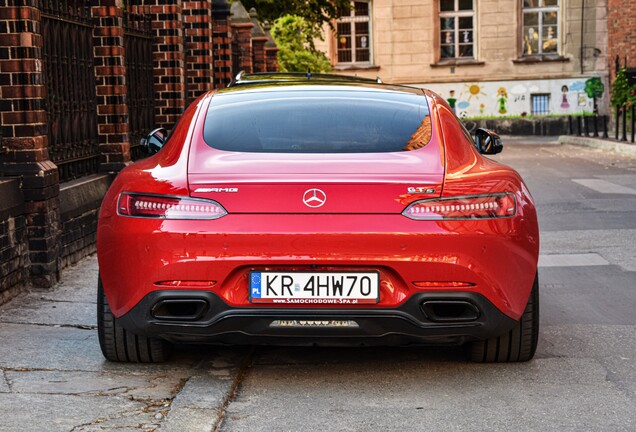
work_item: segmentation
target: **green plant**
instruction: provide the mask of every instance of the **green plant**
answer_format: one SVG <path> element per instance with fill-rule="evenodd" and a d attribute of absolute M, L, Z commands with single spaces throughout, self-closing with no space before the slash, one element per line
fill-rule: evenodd
<path fill-rule="evenodd" d="M 614 107 L 618 106 L 621 107 L 629 107 L 636 104 L 636 85 L 630 86 L 628 80 L 625 68 L 623 66 L 617 73 L 617 75 L 612 85 L 611 105 Z"/>
<path fill-rule="evenodd" d="M 283 72 L 306 72 L 310 70 L 313 72 L 328 72 L 332 69 L 329 60 L 323 52 L 316 50 L 313 40 L 321 37 L 321 32 L 303 18 L 295 15 L 284 15 L 274 21 L 271 31 L 271 33 L 279 49 L 278 54 L 278 60 L 279 70 Z"/>
<path fill-rule="evenodd" d="M 302 17 L 315 29 L 320 31 L 325 23 L 332 27 L 332 22 L 340 16 L 339 12 L 341 9 L 348 10 L 351 5 L 350 0 L 248 0 L 242 0 L 242 3 L 248 11 L 251 7 L 255 7 L 258 13 L 259 20 L 272 22 L 285 15 L 293 15 Z"/>
<path fill-rule="evenodd" d="M 604 92 L 605 87 L 601 80 L 597 77 L 587 79 L 585 83 L 585 87 L 584 91 L 590 99 L 601 98 Z"/>

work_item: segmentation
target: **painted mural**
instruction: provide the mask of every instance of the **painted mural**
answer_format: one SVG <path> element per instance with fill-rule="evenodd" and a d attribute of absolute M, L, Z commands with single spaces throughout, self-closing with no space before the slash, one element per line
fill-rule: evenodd
<path fill-rule="evenodd" d="M 579 79 L 567 79 L 512 81 L 450 83 L 438 84 L 417 84 L 435 91 L 446 99 L 459 118 L 476 117 L 496 117 L 542 115 L 566 115 L 594 111 L 594 98 L 599 102 L 605 97 L 603 84 L 601 80 L 595 77 Z"/>
<path fill-rule="evenodd" d="M 507 109 L 506 108 L 508 96 L 506 89 L 504 87 L 500 87 L 497 92 L 497 99 L 499 110 L 498 108 L 498 113 L 503 115 L 507 113 Z"/>

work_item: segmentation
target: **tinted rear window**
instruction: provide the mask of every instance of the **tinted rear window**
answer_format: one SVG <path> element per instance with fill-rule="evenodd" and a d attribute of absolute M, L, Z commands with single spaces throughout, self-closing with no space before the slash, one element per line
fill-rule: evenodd
<path fill-rule="evenodd" d="M 209 146 L 225 151 L 282 153 L 358 153 L 406 151 L 420 148 L 427 144 L 431 136 L 431 126 L 428 106 L 424 96 L 404 93 L 356 91 L 352 92 L 318 91 L 306 91 L 230 93 L 214 96 L 208 110 L 204 131 L 204 139 Z"/>

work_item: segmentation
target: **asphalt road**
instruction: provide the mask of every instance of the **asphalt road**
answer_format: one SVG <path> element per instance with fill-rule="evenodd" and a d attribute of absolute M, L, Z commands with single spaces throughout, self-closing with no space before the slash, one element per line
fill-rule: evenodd
<path fill-rule="evenodd" d="M 528 144 L 516 138 L 495 158 L 520 170 L 537 202 L 542 238 L 540 266 L 541 332 L 537 356 L 530 363 L 506 365 L 477 365 L 466 362 L 459 348 L 303 348 L 182 346 L 171 362 L 154 366 L 113 364 L 102 360 L 95 329 L 95 283 L 97 268 L 94 256 L 63 272 L 63 281 L 54 291 L 33 291 L 0 308 L 0 431 L 92 431 L 107 430 L 140 431 L 438 431 L 511 430 L 522 431 L 636 431 L 636 187 L 636 157 L 550 143 Z"/>

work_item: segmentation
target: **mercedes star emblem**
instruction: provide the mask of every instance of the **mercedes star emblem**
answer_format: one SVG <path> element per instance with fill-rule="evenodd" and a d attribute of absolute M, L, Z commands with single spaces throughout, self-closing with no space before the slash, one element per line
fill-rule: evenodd
<path fill-rule="evenodd" d="M 303 201 L 305 205 L 312 208 L 316 208 L 320 207 L 325 204 L 326 200 L 326 194 L 322 190 L 318 189 L 309 189 L 304 193 L 303 197 Z"/>

